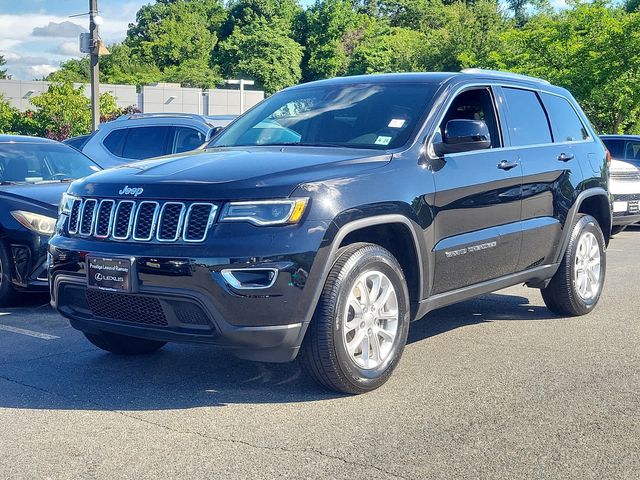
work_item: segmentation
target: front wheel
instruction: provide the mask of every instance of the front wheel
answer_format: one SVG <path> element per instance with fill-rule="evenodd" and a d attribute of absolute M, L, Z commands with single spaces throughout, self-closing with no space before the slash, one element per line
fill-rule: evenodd
<path fill-rule="evenodd" d="M 94 345 L 101 349 L 112 353 L 124 355 L 136 355 L 152 353 L 164 346 L 166 342 L 157 341 L 126 336 L 103 331 L 97 334 L 89 333 L 84 333 L 85 337 Z"/>
<path fill-rule="evenodd" d="M 399 263 L 389 251 L 377 245 L 358 242 L 341 249 L 328 277 L 313 318 L 303 342 L 300 359 L 303 367 L 318 382 L 329 389 L 344 393 L 357 394 L 374 390 L 387 381 L 401 357 L 407 338 L 409 322 L 409 299 L 406 281 Z"/>
<path fill-rule="evenodd" d="M 579 214 L 574 222 L 569 243 L 558 270 L 547 287 L 541 290 L 543 299 L 548 308 L 555 313 L 563 315 L 574 316 L 583 315 L 590 312 L 596 305 L 600 297 L 605 279 L 606 267 L 606 253 L 604 237 L 596 219 L 589 215 Z"/>

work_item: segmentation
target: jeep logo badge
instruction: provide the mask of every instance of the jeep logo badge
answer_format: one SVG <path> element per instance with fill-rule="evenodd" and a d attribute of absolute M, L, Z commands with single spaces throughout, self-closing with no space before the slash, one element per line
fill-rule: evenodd
<path fill-rule="evenodd" d="M 132 188 L 127 185 L 117 193 L 121 194 L 119 195 L 132 195 L 136 197 L 143 193 L 143 188 L 137 187 L 139 188 Z"/>

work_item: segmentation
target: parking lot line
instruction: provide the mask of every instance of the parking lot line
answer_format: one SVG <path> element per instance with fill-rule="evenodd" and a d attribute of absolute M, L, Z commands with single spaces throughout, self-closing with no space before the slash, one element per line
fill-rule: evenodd
<path fill-rule="evenodd" d="M 2 330 L 10 332 L 24 335 L 42 339 L 47 340 L 51 340 L 60 338 L 60 337 L 53 335 L 38 332 L 34 331 L 10 326 L 2 324 L 0 324 L 0 330 Z"/>

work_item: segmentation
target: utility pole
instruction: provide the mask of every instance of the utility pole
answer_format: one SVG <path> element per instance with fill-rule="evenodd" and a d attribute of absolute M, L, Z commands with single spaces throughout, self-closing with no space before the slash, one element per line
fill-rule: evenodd
<path fill-rule="evenodd" d="M 91 91 L 92 131 L 94 131 L 98 128 L 100 120 L 99 101 L 99 52 L 100 40 L 98 28 L 98 23 L 96 23 L 96 17 L 98 17 L 98 9 L 97 0 L 89 0 L 89 12 L 90 22 L 89 26 L 90 40 L 90 69 Z"/>

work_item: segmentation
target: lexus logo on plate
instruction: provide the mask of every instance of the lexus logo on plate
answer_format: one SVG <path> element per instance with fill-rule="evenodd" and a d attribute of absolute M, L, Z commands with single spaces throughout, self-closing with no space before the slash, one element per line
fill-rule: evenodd
<path fill-rule="evenodd" d="M 127 185 L 121 189 L 118 193 L 121 195 L 132 195 L 136 197 L 143 193 L 143 188 L 139 187 L 130 187 Z"/>

